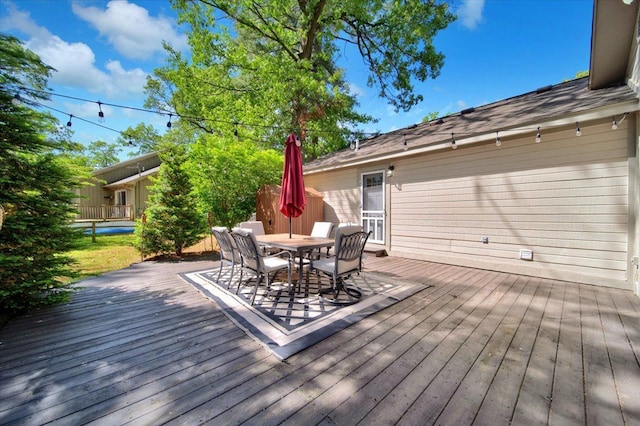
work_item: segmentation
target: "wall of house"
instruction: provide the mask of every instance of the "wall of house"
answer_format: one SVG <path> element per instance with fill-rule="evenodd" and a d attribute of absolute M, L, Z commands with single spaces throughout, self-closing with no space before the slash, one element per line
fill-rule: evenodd
<path fill-rule="evenodd" d="M 581 125 L 582 136 L 575 137 L 575 127 L 543 132 L 541 144 L 534 143 L 535 130 L 526 137 L 511 139 L 503 137 L 500 149 L 491 143 L 394 160 L 394 177 L 387 179 L 388 201 L 387 214 L 390 233 L 387 248 L 392 255 L 599 285 L 630 288 L 628 250 L 630 189 L 628 147 L 630 120 L 625 120 L 615 132 L 609 119 Z M 359 178 L 362 168 L 352 168 L 341 171 L 307 176 L 308 183 L 324 193 L 328 211 L 336 215 L 325 219 L 337 222 L 347 217 L 359 219 Z M 521 249 L 532 250 L 533 260 L 519 260 Z M 374 167 L 381 170 L 387 163 Z"/>
<path fill-rule="evenodd" d="M 629 129 L 635 129 L 635 133 L 629 131 L 629 168 L 630 172 L 629 187 L 629 192 L 630 196 L 629 201 L 629 220 L 630 224 L 629 241 L 629 251 L 628 255 L 629 263 L 629 274 L 635 294 L 640 296 L 640 136 L 640 120 L 638 120 L 638 113 L 629 114 Z"/>
<path fill-rule="evenodd" d="M 108 205 L 113 203 L 113 200 L 106 198 L 106 197 L 110 196 L 111 192 L 103 188 L 103 183 L 99 182 L 95 182 L 92 186 L 86 186 L 75 191 L 78 196 L 74 201 L 78 206 L 93 206 Z"/>
<path fill-rule="evenodd" d="M 360 173 L 358 168 L 348 168 L 333 172 L 305 176 L 305 186 L 311 187 L 323 194 L 323 211 L 324 221 L 332 222 L 335 224 L 351 222 L 360 223 Z"/>
<path fill-rule="evenodd" d="M 140 171 L 150 170 L 160 165 L 160 160 L 157 154 L 152 153 L 99 170 L 94 173 L 94 178 L 100 181 L 95 181 L 93 186 L 85 186 L 75 192 L 79 196 L 73 201 L 79 206 L 92 206 L 113 205 L 115 200 L 113 198 L 115 189 L 125 189 L 127 192 L 127 203 L 134 206 L 135 217 L 139 217 L 146 206 L 148 198 L 148 187 L 152 185 L 148 177 L 143 179 L 139 185 L 136 183 L 129 183 L 119 188 L 104 189 L 103 185 L 112 183 L 129 177 L 135 175 Z"/>

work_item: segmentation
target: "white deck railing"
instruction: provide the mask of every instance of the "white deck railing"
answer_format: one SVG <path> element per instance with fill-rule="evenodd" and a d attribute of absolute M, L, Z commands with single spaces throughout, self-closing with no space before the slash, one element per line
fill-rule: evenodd
<path fill-rule="evenodd" d="M 76 207 L 79 213 L 76 218 L 76 221 L 99 220 L 135 220 L 133 206 L 129 205 L 103 205 L 101 206 L 78 206 Z"/>

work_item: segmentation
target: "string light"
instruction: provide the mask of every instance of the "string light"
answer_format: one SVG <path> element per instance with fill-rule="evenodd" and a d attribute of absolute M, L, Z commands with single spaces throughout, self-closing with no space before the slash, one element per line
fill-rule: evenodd
<path fill-rule="evenodd" d="M 408 150 L 408 143 L 406 139 L 406 134 L 404 133 L 402 134 L 403 138 L 403 150 L 406 151 Z"/>
<path fill-rule="evenodd" d="M 15 106 L 19 106 L 22 104 L 22 100 L 19 92 L 17 92 L 12 99 L 12 104 Z"/>
<path fill-rule="evenodd" d="M 99 100 L 97 103 L 99 108 L 98 117 L 99 117 L 98 121 L 101 123 L 104 123 L 105 119 L 103 111 L 101 110 L 101 106 L 102 104 Z"/>
<path fill-rule="evenodd" d="M 167 123 L 167 128 L 171 128 L 172 120 L 172 116 L 175 115 L 183 119 L 216 122 L 232 124 L 234 127 L 233 134 L 236 139 L 239 135 L 238 126 L 241 125 L 249 127 L 264 128 L 280 130 L 289 130 L 285 127 L 244 123 L 236 121 L 231 122 L 222 120 L 209 119 L 202 117 L 197 117 L 183 116 L 178 114 L 113 104 L 105 103 L 60 94 L 29 89 L 36 93 L 41 93 L 51 96 L 56 96 L 88 102 L 93 102 L 98 104 L 99 110 L 98 115 L 100 123 L 104 122 L 104 113 L 101 108 L 103 104 L 118 108 L 128 109 L 157 114 L 169 115 L 169 119 Z M 50 109 L 69 116 L 69 120 L 66 126 L 71 127 L 74 116 L 63 111 L 58 110 L 48 105 L 44 105 L 34 101 L 29 101 L 32 105 Z M 26 89 L 23 87 L 8 85 L 0 85 L 3 87 L 15 87 L 17 91 L 12 100 L 13 104 L 18 105 L 22 103 L 21 91 Z M 612 117 L 612 130 L 617 130 L 622 122 L 627 118 L 628 112 L 624 112 L 620 121 L 616 120 L 615 116 Z M 122 135 L 122 132 L 79 117 L 74 118 L 118 133 Z M 352 149 L 358 150 L 360 141 L 356 138 L 348 145 Z M 541 143 L 541 135 L 540 126 L 538 126 L 535 136 L 535 143 Z M 407 133 L 402 133 L 403 139 L 403 151 L 408 149 Z M 457 146 L 453 131 L 451 134 L 451 149 L 457 149 Z M 379 136 L 379 132 L 361 133 L 368 136 L 372 139 Z M 501 140 L 499 136 L 499 131 L 496 131 L 496 146 L 501 146 Z M 581 136 L 582 134 L 578 121 L 576 124 L 576 136 Z M 321 131 L 318 133 L 338 133 L 335 131 Z M 436 135 L 442 132 L 434 132 L 430 134 Z M 443 122 L 441 117 L 437 123 Z M 130 139 L 128 144 L 132 145 L 133 143 Z M 525 131 L 525 128 L 521 128 L 520 131 Z"/>

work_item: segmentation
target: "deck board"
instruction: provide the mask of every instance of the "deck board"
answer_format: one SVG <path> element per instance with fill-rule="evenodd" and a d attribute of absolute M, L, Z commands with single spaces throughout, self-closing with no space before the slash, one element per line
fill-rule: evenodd
<path fill-rule="evenodd" d="M 583 376 L 581 327 L 580 318 L 580 304 L 575 302 L 579 300 L 579 290 L 576 285 L 566 284 L 562 310 L 558 348 L 553 381 L 553 397 L 550 408 L 549 417 L 549 423 L 555 425 L 561 425 L 573 422 L 578 423 L 585 423 L 584 402 L 584 385 Z"/>
<path fill-rule="evenodd" d="M 0 332 L 0 424 L 210 424 L 456 424 L 500 425 L 519 424 L 634 424 L 640 422 L 640 301 L 632 292 L 399 258 L 369 256 L 365 262 L 367 270 L 390 277 L 418 282 L 431 286 L 357 323 L 281 363 L 235 325 L 208 299 L 178 277 L 177 273 L 218 267 L 215 259 L 174 262 L 145 262 L 85 281 L 70 303 L 42 310 L 9 322 Z"/>
<path fill-rule="evenodd" d="M 599 308 L 597 293 L 607 294 L 590 287 L 580 287 L 581 314 L 583 333 L 583 357 L 585 388 L 585 403 L 586 421 L 590 424 L 623 424 L 623 419 L 617 394 L 616 386 L 606 344 Z"/>

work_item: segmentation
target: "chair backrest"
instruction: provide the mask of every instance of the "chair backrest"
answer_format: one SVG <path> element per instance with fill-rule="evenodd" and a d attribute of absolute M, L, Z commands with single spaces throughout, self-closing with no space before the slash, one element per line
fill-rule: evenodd
<path fill-rule="evenodd" d="M 345 229 L 339 228 L 339 232 L 336 232 L 335 253 L 335 270 L 338 275 L 362 270 L 362 257 L 366 243 L 372 231 L 364 232 L 359 229 L 351 230 L 353 232 L 345 232 Z"/>
<path fill-rule="evenodd" d="M 220 248 L 220 253 L 222 258 L 229 261 L 240 261 L 239 253 L 236 247 L 233 239 L 226 227 L 212 227 L 211 231 L 216 239 Z"/>
<path fill-rule="evenodd" d="M 240 228 L 246 229 L 250 229 L 253 234 L 256 235 L 265 235 L 265 230 L 262 221 L 245 221 L 247 222 L 242 222 L 237 226 Z"/>
<path fill-rule="evenodd" d="M 261 254 L 261 250 L 254 234 L 250 231 L 244 228 L 234 229 L 233 233 L 231 234 L 235 241 L 239 252 L 242 258 L 244 266 L 258 273 L 263 270 L 263 259 Z"/>
<path fill-rule="evenodd" d="M 360 225 L 351 225 L 341 224 L 336 228 L 335 237 L 337 239 L 339 235 L 344 234 L 349 234 L 362 231 L 362 226 Z"/>
<path fill-rule="evenodd" d="M 333 223 L 329 222 L 315 222 L 311 232 L 311 237 L 316 237 L 329 238 L 331 234 L 333 227 Z"/>

